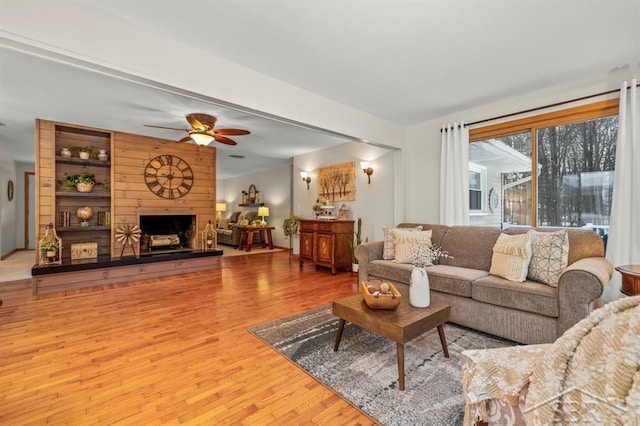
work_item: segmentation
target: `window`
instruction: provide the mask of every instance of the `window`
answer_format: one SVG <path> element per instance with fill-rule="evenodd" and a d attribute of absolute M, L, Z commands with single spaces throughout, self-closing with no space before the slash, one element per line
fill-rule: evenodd
<path fill-rule="evenodd" d="M 487 172 L 486 168 L 470 162 L 469 165 L 469 201 L 470 211 L 473 213 L 483 213 L 486 209 L 486 193 L 487 189 L 486 178 Z"/>
<path fill-rule="evenodd" d="M 472 174 L 475 170 L 471 166 L 485 168 L 487 185 L 492 193 L 497 193 L 496 209 L 490 209 L 485 217 L 480 217 L 471 209 L 470 224 L 492 225 L 504 227 L 522 225 L 583 227 L 595 229 L 603 236 L 607 234 L 612 195 L 618 122 L 618 99 L 491 126 L 470 130 L 470 207 L 471 203 Z M 482 193 L 482 204 L 488 198 Z"/>

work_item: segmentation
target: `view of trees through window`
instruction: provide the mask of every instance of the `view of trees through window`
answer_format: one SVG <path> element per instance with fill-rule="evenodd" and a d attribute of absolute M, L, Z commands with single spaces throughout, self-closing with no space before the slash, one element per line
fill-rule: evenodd
<path fill-rule="evenodd" d="M 592 228 L 604 236 L 608 233 L 609 218 L 613 191 L 618 121 L 617 115 L 608 115 L 580 121 L 567 117 L 566 123 L 558 123 L 557 118 L 552 126 L 542 122 L 531 125 L 529 129 L 510 134 L 502 127 L 500 135 L 472 141 L 469 153 L 470 171 L 486 166 L 486 187 L 482 189 L 483 198 L 492 193 L 499 194 L 494 207 L 488 197 L 487 209 L 471 213 L 471 224 L 490 225 L 505 227 L 519 225 L 558 226 Z M 473 195 L 477 197 L 477 188 Z"/>

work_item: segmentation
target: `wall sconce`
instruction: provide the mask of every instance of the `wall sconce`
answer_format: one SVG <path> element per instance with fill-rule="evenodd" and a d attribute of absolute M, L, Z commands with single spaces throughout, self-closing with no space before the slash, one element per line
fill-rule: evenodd
<path fill-rule="evenodd" d="M 309 190 L 309 185 L 311 181 L 311 176 L 306 172 L 300 172 L 300 177 L 301 177 L 303 182 L 306 182 L 307 186 L 307 190 Z"/>
<path fill-rule="evenodd" d="M 373 173 L 373 169 L 370 165 L 369 162 L 361 162 L 360 164 L 363 171 L 368 177 L 368 181 L 369 185 L 371 181 L 370 178 L 370 177 Z"/>

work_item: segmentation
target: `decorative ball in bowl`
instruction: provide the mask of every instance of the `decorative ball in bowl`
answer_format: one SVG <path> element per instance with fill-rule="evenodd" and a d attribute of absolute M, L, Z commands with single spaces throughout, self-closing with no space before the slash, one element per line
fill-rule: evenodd
<path fill-rule="evenodd" d="M 361 284 L 363 297 L 366 304 L 373 309 L 382 309 L 391 310 L 396 308 L 400 304 L 401 296 L 400 292 L 395 287 L 392 283 L 379 281 L 363 281 Z"/>

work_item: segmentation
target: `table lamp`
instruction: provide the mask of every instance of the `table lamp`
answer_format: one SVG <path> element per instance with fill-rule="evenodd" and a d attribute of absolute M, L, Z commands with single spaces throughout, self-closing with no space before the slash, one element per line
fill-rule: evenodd
<path fill-rule="evenodd" d="M 216 203 L 216 210 L 218 215 L 218 219 L 222 218 L 221 217 L 221 213 L 227 211 L 227 206 L 226 202 L 222 202 L 220 203 Z"/>
<path fill-rule="evenodd" d="M 261 226 L 266 226 L 267 224 L 265 220 L 264 219 L 265 216 L 269 217 L 269 208 L 263 206 L 258 208 L 258 212 L 257 215 L 262 217 Z"/>

